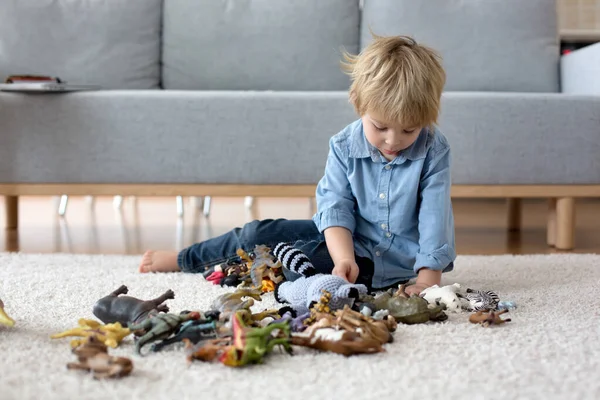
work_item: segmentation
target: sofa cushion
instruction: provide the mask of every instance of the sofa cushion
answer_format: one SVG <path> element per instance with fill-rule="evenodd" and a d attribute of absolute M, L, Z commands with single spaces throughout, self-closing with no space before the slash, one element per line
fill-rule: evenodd
<path fill-rule="evenodd" d="M 169 89 L 264 90 L 345 90 L 349 84 L 349 78 L 341 72 L 339 65 L 342 47 L 354 53 L 359 49 L 359 4 L 358 0 L 184 0 L 165 0 L 164 7 L 163 48 L 163 87 Z"/>
<path fill-rule="evenodd" d="M 344 91 L 307 92 L 149 91 L 102 91 L 38 96 L 0 92 L 0 144 L 0 183 L 133 183 L 316 184 L 323 174 L 327 155 L 329 138 L 357 118 Z M 452 178 L 454 184 L 600 184 L 600 97 L 553 94 L 530 94 L 471 92 L 448 92 L 443 95 L 440 125 L 452 148 Z M 22 110 L 27 110 L 27 118 L 23 118 Z"/>
<path fill-rule="evenodd" d="M 0 13 L 0 77 L 3 82 L 8 75 L 19 74 L 36 74 L 56 76 L 71 83 L 96 84 L 108 89 L 144 89 L 159 88 L 161 0 L 105 0 L 99 1 L 63 0 L 1 0 Z"/>
<path fill-rule="evenodd" d="M 0 183 L 52 183 L 56 182 L 89 183 L 181 183 L 313 184 L 322 176 L 327 156 L 329 138 L 357 118 L 345 91 L 309 92 L 168 91 L 105 91 L 37 96 L 0 92 L 0 144 Z M 23 117 L 23 110 L 27 110 L 27 118 Z"/>
<path fill-rule="evenodd" d="M 559 91 L 559 44 L 557 32 L 556 4 L 554 0 L 429 0 L 425 1 L 407 0 L 364 0 L 361 30 L 361 48 L 371 41 L 370 29 L 378 35 L 410 35 L 423 44 L 431 46 L 442 53 L 447 74 L 446 90 L 554 92 Z"/>
<path fill-rule="evenodd" d="M 600 184 L 600 96 L 585 96 L 550 93 L 524 93 L 448 92 L 443 95 L 440 122 L 441 129 L 448 139 L 453 151 L 452 176 L 453 184 Z"/>

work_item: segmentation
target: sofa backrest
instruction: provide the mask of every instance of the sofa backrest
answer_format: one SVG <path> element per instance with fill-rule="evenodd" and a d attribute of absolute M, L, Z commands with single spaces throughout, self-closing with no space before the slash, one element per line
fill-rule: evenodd
<path fill-rule="evenodd" d="M 381 35 L 401 34 L 414 36 L 416 40 L 441 51 L 447 73 L 446 91 L 512 91 L 559 92 L 559 49 L 555 0 L 116 0 L 0 0 L 0 80 L 11 74 L 36 74 L 53 75 L 74 83 L 98 84 L 107 89 L 262 90 L 346 90 L 350 81 L 339 66 L 342 48 L 355 54 L 371 40 L 370 29 Z"/>
<path fill-rule="evenodd" d="M 7 76 L 19 74 L 32 74 L 56 76 L 71 83 L 84 84 L 97 84 L 106 89 L 158 89 L 160 82 L 160 28 L 162 0 L 110 0 L 94 1 L 72 0 L 0 0 L 0 78 L 3 83 Z"/>
<path fill-rule="evenodd" d="M 342 48 L 354 53 L 358 52 L 360 15 L 359 0 L 164 0 L 162 64 L 162 84 L 165 89 L 228 90 L 346 90 L 350 80 L 341 70 L 339 65 Z"/>
<path fill-rule="evenodd" d="M 508 91 L 531 92 L 559 92 L 559 40 L 557 30 L 557 16 L 555 0 L 363 0 L 364 4 L 361 25 L 361 49 L 371 40 L 370 29 L 378 35 L 411 35 L 418 41 L 436 49 L 442 54 L 447 75 L 446 91 Z"/>

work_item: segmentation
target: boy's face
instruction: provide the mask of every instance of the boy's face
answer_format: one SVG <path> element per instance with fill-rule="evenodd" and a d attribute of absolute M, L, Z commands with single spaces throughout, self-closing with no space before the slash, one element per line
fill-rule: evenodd
<path fill-rule="evenodd" d="M 362 116 L 363 128 L 368 142 L 379 150 L 386 160 L 391 161 L 396 158 L 399 152 L 411 146 L 417 139 L 422 128 L 418 126 L 403 126 L 398 123 L 384 120 L 381 116 L 373 112 L 369 112 Z"/>

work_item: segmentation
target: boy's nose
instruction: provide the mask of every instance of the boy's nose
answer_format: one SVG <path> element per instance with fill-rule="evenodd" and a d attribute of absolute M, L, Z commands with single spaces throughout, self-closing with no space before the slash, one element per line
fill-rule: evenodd
<path fill-rule="evenodd" d="M 385 141 L 386 144 L 389 145 L 394 146 L 400 144 L 401 141 L 398 136 L 394 135 L 390 135 Z"/>

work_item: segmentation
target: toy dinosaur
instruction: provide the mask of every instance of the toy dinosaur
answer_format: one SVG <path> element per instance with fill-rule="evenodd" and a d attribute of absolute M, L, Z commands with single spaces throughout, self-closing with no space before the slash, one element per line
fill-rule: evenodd
<path fill-rule="evenodd" d="M 135 350 L 138 355 L 142 355 L 141 350 L 145 345 L 152 341 L 158 341 L 166 339 L 177 330 L 182 323 L 191 320 L 196 320 L 200 318 L 200 314 L 194 311 L 193 312 L 181 313 L 182 314 L 165 313 L 157 314 L 149 317 L 140 323 L 130 325 L 129 329 L 137 335 L 135 336 L 141 336 L 136 341 L 135 346 Z"/>
<path fill-rule="evenodd" d="M 256 313 L 252 313 L 250 309 L 240 308 L 235 311 L 241 317 L 244 324 L 255 327 L 258 326 L 258 327 L 262 326 L 261 322 L 267 318 L 280 318 L 280 309 L 269 309 Z"/>
<path fill-rule="evenodd" d="M 203 319 L 193 320 L 184 322 L 179 328 L 175 335 L 152 345 L 151 347 L 151 351 L 156 352 L 161 351 L 164 347 L 174 343 L 183 341 L 184 338 L 191 343 L 196 344 L 201 341 L 217 338 L 218 329 L 216 322 Z"/>
<path fill-rule="evenodd" d="M 131 323 L 139 323 L 151 314 L 156 314 L 160 312 L 169 312 L 169 308 L 163 303 L 168 299 L 174 299 L 174 294 L 172 290 L 168 290 L 160 296 L 154 299 L 145 301 L 132 297 L 123 295 L 128 293 L 128 289 L 124 284 L 110 294 L 98 300 L 93 307 L 93 314 L 103 322 L 108 323 L 120 322 L 122 326 L 127 326 Z"/>
<path fill-rule="evenodd" d="M 242 317 L 239 313 L 235 313 L 232 317 L 232 323 L 233 343 L 225 348 L 219 357 L 219 361 L 225 365 L 232 367 L 238 367 L 256 363 L 262 363 L 265 356 L 271 352 L 275 346 L 281 345 L 290 356 L 293 352 L 290 342 L 291 331 L 288 322 L 277 323 L 273 323 L 261 328 L 254 328 L 244 325 Z M 272 336 L 272 332 L 278 330 L 283 334 L 276 337 Z"/>
<path fill-rule="evenodd" d="M 504 309 L 500 311 L 478 311 L 470 315 L 469 320 L 470 322 L 475 324 L 480 323 L 483 327 L 487 327 L 491 325 L 498 325 L 502 324 L 506 322 L 510 322 L 512 320 L 509 318 L 503 319 L 499 316 L 509 311 L 508 309 Z"/>
<path fill-rule="evenodd" d="M 8 327 L 12 327 L 15 325 L 15 321 L 6 314 L 4 310 L 4 304 L 1 299 L 0 302 L 0 324 L 2 324 Z"/>
<path fill-rule="evenodd" d="M 243 288 L 235 290 L 234 292 L 225 293 L 219 296 L 213 301 L 210 307 L 210 311 L 218 311 L 220 314 L 220 321 L 225 322 L 229 321 L 232 314 L 240 309 L 244 309 L 249 310 L 254 305 L 254 301 L 262 301 L 261 293 L 261 289 L 254 289 Z M 246 297 L 250 298 L 247 300 L 241 300 Z"/>
<path fill-rule="evenodd" d="M 75 369 L 89 371 L 93 371 L 93 379 L 118 378 L 129 375 L 133 369 L 133 363 L 129 358 L 110 356 L 106 345 L 101 342 L 96 336 L 90 336 L 83 341 L 80 345 L 72 349 L 72 352 L 78 356 L 78 363 L 72 362 L 67 364 L 67 369 Z"/>
<path fill-rule="evenodd" d="M 190 364 L 195 360 L 199 360 L 205 362 L 210 362 L 215 361 L 226 348 L 231 345 L 232 339 L 231 337 L 226 337 L 224 338 L 220 338 L 204 341 L 196 345 L 193 344 L 189 339 L 185 338 L 183 340 L 187 363 Z"/>
<path fill-rule="evenodd" d="M 293 353 L 290 341 L 290 328 L 288 322 L 281 322 L 271 323 L 265 327 L 250 327 L 244 324 L 243 311 L 237 311 L 231 316 L 232 326 L 232 332 L 231 336 L 209 340 L 195 345 L 188 339 L 184 339 L 186 356 L 188 363 L 195 359 L 207 362 L 218 360 L 226 366 L 237 367 L 263 362 L 265 356 L 271 352 L 275 346 L 282 345 L 289 355 Z M 279 331 L 279 335 L 273 336 L 273 331 Z"/>
<path fill-rule="evenodd" d="M 368 307 L 372 313 L 382 310 L 387 310 L 388 314 L 394 317 L 395 321 L 407 324 L 413 324 L 424 323 L 430 321 L 445 321 L 449 317 L 443 312 L 444 306 L 432 306 L 423 298 L 415 294 L 408 296 L 404 290 L 405 285 L 400 285 L 399 289 L 394 293 L 391 289 L 387 291 L 380 293 L 375 296 L 365 295 L 360 297 L 361 307 Z"/>
<path fill-rule="evenodd" d="M 121 343 L 121 341 L 131 333 L 130 329 L 122 327 L 120 323 L 114 323 L 103 325 L 96 321 L 87 319 L 79 319 L 78 322 L 79 327 L 75 328 L 59 333 L 51 335 L 52 340 L 69 336 L 77 336 L 86 338 L 95 337 L 103 343 L 108 346 L 115 348 Z M 86 339 L 73 339 L 70 343 L 73 348 L 86 342 Z"/>

